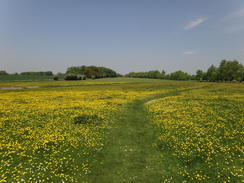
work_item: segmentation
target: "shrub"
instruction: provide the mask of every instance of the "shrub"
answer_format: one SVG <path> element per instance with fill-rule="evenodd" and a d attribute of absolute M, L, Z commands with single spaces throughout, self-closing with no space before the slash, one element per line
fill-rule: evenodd
<path fill-rule="evenodd" d="M 80 80 L 86 80 L 86 76 L 84 75 L 79 74 L 78 76 L 77 74 L 77 79 Z"/>
<path fill-rule="evenodd" d="M 78 116 L 74 118 L 74 123 L 77 124 L 86 124 L 90 125 L 93 124 L 97 124 L 102 120 L 96 115 L 90 115 L 85 114 Z"/>
<path fill-rule="evenodd" d="M 84 75 L 82 75 L 82 80 L 86 80 L 86 76 Z"/>
<path fill-rule="evenodd" d="M 59 78 L 58 75 L 54 75 L 53 78 L 56 82 Z"/>
<path fill-rule="evenodd" d="M 78 79 L 76 74 L 70 73 L 69 73 L 65 75 L 64 79 L 67 80 L 77 80 Z"/>

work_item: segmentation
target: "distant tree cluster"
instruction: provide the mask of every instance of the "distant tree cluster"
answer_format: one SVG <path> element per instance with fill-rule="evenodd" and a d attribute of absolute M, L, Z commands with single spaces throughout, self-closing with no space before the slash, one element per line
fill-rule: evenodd
<path fill-rule="evenodd" d="M 6 71 L 2 70 L 0 70 L 0 75 L 9 75 Z"/>
<path fill-rule="evenodd" d="M 130 73 L 126 75 L 126 77 L 141 78 L 163 79 L 178 80 L 189 80 L 210 81 L 244 81 L 244 66 L 237 61 L 236 60 L 232 61 L 230 61 L 222 60 L 219 67 L 211 66 L 208 68 L 207 72 L 203 72 L 202 70 L 198 70 L 196 71 L 196 75 L 191 75 L 187 73 L 180 70 L 166 75 L 164 70 L 161 72 L 157 70 L 154 70 L 146 72 L 130 72 Z"/>
<path fill-rule="evenodd" d="M 53 75 L 52 71 L 42 71 L 36 72 L 30 71 L 32 72 L 23 72 L 19 74 L 22 75 L 27 75 L 42 76 L 53 76 Z"/>
<path fill-rule="evenodd" d="M 178 71 L 172 72 L 174 73 L 168 74 L 166 76 L 166 72 L 163 69 L 162 72 L 161 72 L 157 70 L 151 70 L 153 71 L 143 72 L 131 72 L 125 76 L 127 77 L 138 78 L 142 78 L 159 79 L 163 79 L 180 80 L 188 80 L 195 79 L 195 76 L 192 76 L 187 73 L 180 70 Z"/>
<path fill-rule="evenodd" d="M 91 78 L 93 79 L 98 78 L 115 77 L 121 76 L 113 70 L 105 67 L 89 66 L 81 65 L 83 66 L 79 66 L 75 67 L 74 66 L 67 68 L 67 70 L 64 78 L 67 80 L 81 80 L 87 78 Z"/>
<path fill-rule="evenodd" d="M 196 73 L 196 79 L 202 81 L 200 80 L 207 81 L 244 81 L 244 66 L 241 64 L 236 60 L 232 61 L 222 60 L 220 63 L 219 67 L 214 67 L 216 66 L 212 65 L 208 68 L 207 72 L 203 72 L 202 70 L 197 70 Z"/>
<path fill-rule="evenodd" d="M 190 75 L 187 73 L 180 70 L 178 71 L 176 71 L 170 74 L 169 75 L 169 79 L 174 80 L 195 80 L 195 75 Z"/>
<path fill-rule="evenodd" d="M 126 77 L 139 78 L 144 78 L 159 79 L 163 79 L 165 75 L 165 71 L 159 72 L 161 71 L 155 70 L 151 70 L 153 71 L 143 72 L 131 72 L 127 74 L 126 73 Z"/>

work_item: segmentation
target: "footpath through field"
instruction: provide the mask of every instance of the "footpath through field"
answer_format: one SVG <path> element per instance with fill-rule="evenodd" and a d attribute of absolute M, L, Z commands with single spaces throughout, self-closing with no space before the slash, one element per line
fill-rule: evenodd
<path fill-rule="evenodd" d="M 127 106 L 124 111 L 114 118 L 113 128 L 109 132 L 107 143 L 103 149 L 98 154 L 98 161 L 91 174 L 90 181 L 95 183 L 98 182 L 106 183 L 129 182 L 134 182 L 153 183 L 162 181 L 162 165 L 159 163 L 161 159 L 159 150 L 152 146 L 157 137 L 154 126 L 147 117 L 149 116 L 144 104 L 151 100 L 168 96 L 178 94 L 178 92 L 170 92 L 172 93 L 163 94 L 142 100 L 137 100 Z"/>

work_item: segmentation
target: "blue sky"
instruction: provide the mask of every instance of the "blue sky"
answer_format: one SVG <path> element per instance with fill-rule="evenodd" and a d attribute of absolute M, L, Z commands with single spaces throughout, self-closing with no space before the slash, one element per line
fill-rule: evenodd
<path fill-rule="evenodd" d="M 134 71 L 164 70 L 169 73 L 180 70 L 193 74 L 199 69 L 206 71 L 212 64 L 218 66 L 222 59 L 232 60 L 236 59 L 244 65 L 244 0 L 238 0 L 116 0 L 0 0 L 0 70 L 5 70 L 10 73 L 28 71 L 42 71 L 65 72 L 67 68 L 71 66 L 92 65 L 108 67 L 122 74 Z"/>

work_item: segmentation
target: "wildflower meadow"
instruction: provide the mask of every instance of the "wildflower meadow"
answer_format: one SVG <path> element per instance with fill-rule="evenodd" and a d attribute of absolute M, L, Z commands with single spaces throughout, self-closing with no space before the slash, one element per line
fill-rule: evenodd
<path fill-rule="evenodd" d="M 119 152 L 122 146 L 119 142 L 123 136 L 125 143 L 139 138 L 136 136 L 126 139 L 126 135 L 117 133 L 126 133 L 129 129 L 133 134 L 135 129 L 150 131 L 154 134 L 150 142 L 138 142 L 137 148 L 126 147 L 120 152 L 128 157 L 137 149 L 141 159 L 145 158 L 143 152 L 147 147 L 154 163 L 146 162 L 141 164 L 141 170 L 135 166 L 134 171 L 139 173 L 133 177 L 125 172 L 129 169 L 116 170 L 112 180 L 107 174 L 103 181 L 112 182 L 136 182 L 140 179 L 140 170 L 147 171 L 150 163 L 151 173 L 155 170 L 153 166 L 157 167 L 157 175 L 150 179 L 163 182 L 243 182 L 243 139 L 244 87 L 243 83 L 216 83 L 182 82 L 142 79 L 120 79 L 115 78 L 109 79 L 78 81 L 42 81 L 0 82 L 0 126 L 1 130 L 0 139 L 0 182 L 26 183 L 49 182 L 55 183 L 60 182 L 95 182 L 95 176 L 99 179 L 99 171 L 104 168 L 101 159 L 114 159 L 120 156 L 103 157 L 105 153 L 113 154 Z M 145 128 L 140 124 L 141 110 L 134 105 L 134 110 L 138 112 L 137 125 L 128 127 L 126 114 L 129 109 L 129 105 L 135 104 L 135 101 L 143 101 L 139 104 L 145 109 L 144 118 Z M 119 128 L 116 124 L 119 119 L 122 124 Z M 140 146 L 145 143 L 150 146 Z M 130 159 L 130 165 L 135 163 Z M 108 171 L 112 171 L 107 166 Z"/>

